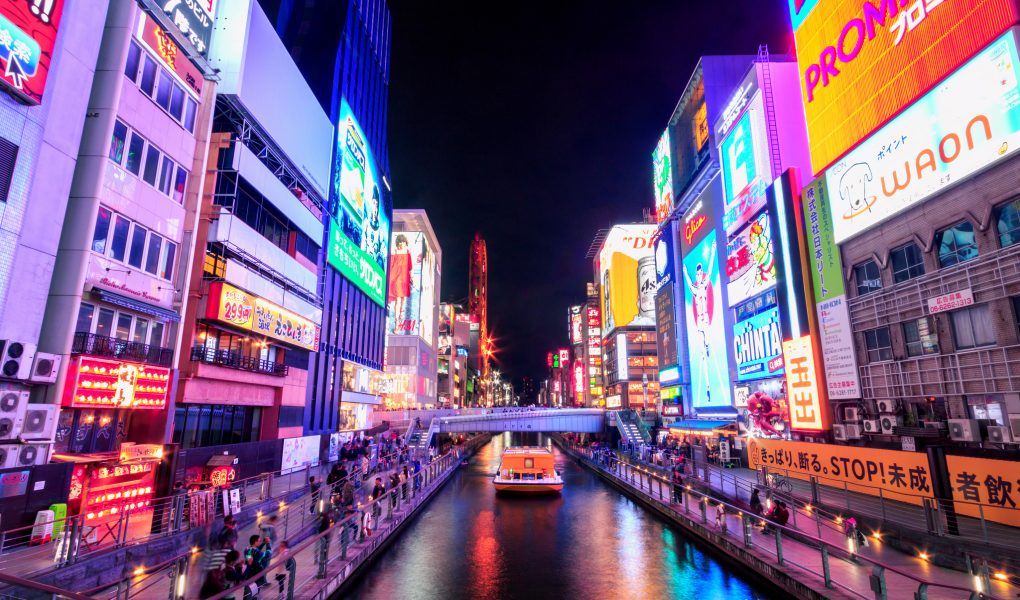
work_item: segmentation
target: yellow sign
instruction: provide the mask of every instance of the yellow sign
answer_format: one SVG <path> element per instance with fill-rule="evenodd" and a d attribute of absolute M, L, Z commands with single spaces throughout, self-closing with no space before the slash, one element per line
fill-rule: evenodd
<path fill-rule="evenodd" d="M 946 461 L 952 487 L 955 510 L 960 514 L 993 521 L 1020 528 L 1020 462 L 957 456 L 947 456 Z"/>
<path fill-rule="evenodd" d="M 825 413 L 823 410 L 815 358 L 811 335 L 782 342 L 789 394 L 790 416 L 791 429 L 801 431 L 823 431 L 826 427 Z"/>
<path fill-rule="evenodd" d="M 926 454 L 891 450 L 756 438 L 748 440 L 749 467 L 756 470 L 764 466 L 778 474 L 806 480 L 813 476 L 818 478 L 820 484 L 852 491 L 920 505 L 923 498 L 933 498 L 933 487 Z"/>
<path fill-rule="evenodd" d="M 210 285 L 206 315 L 207 318 L 220 321 L 309 350 L 318 350 L 319 326 L 312 321 L 287 310 L 271 302 L 222 282 L 215 282 Z"/>
<path fill-rule="evenodd" d="M 654 303 L 656 276 L 652 242 L 656 229 L 655 225 L 632 224 L 614 226 L 607 235 L 599 254 L 598 268 L 601 290 L 602 335 L 607 337 L 618 327 L 655 324 Z"/>

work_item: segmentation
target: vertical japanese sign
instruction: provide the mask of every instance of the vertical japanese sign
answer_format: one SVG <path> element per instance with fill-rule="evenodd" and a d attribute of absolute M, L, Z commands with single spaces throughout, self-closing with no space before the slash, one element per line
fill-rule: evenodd
<path fill-rule="evenodd" d="M 825 177 L 821 177 L 804 188 L 802 201 L 808 246 L 808 257 L 818 320 L 818 333 L 822 351 L 829 399 L 838 400 L 860 398 L 861 394 L 857 363 L 850 321 L 839 250 L 835 242 L 830 204 L 827 197 Z"/>
<path fill-rule="evenodd" d="M 7 1 L 0 4 L 0 63 L 2 67 L 3 82 L 8 90 L 27 103 L 34 104 L 41 103 L 53 53 L 64 4 L 64 0 L 33 1 Z"/>
<path fill-rule="evenodd" d="M 786 366 L 791 428 L 800 431 L 822 431 L 825 427 L 825 420 L 822 405 L 815 356 L 811 336 L 807 335 L 800 338 L 783 342 L 783 353 Z"/>
<path fill-rule="evenodd" d="M 216 0 L 162 0 L 163 11 L 200 54 L 206 55 L 212 34 L 214 20 Z"/>

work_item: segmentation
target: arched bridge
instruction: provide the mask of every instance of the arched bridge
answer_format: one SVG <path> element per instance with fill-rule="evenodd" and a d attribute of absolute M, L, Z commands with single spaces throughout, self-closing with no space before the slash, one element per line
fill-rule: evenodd
<path fill-rule="evenodd" d="M 545 409 L 497 412 L 490 414 L 474 414 L 437 417 L 435 427 L 437 432 L 446 433 L 471 432 L 563 432 L 594 433 L 603 431 L 606 425 L 604 409 L 582 408 L 580 409 Z"/>

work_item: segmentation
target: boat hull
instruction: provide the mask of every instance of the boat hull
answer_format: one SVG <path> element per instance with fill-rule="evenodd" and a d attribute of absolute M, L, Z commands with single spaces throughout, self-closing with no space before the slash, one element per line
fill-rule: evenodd
<path fill-rule="evenodd" d="M 563 487 L 563 483 L 507 482 L 495 482 L 494 485 L 497 492 L 517 494 L 549 494 L 560 493 Z"/>

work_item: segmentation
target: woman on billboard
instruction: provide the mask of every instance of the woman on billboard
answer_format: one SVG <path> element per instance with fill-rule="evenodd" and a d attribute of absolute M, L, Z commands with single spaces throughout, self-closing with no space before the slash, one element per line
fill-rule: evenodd
<path fill-rule="evenodd" d="M 390 258 L 389 283 L 389 295 L 388 300 L 390 313 L 394 321 L 391 333 L 396 333 L 400 330 L 405 319 L 406 303 L 411 293 L 413 261 L 406 236 L 399 233 L 395 238 L 393 253 Z"/>

